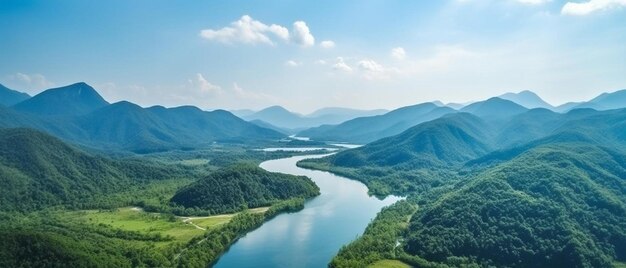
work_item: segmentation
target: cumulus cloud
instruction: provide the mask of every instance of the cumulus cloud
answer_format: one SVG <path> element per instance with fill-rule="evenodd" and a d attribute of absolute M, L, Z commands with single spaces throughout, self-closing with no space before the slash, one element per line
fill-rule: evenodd
<path fill-rule="evenodd" d="M 296 67 L 301 65 L 302 64 L 293 60 L 289 60 L 285 62 L 285 65 L 289 67 Z"/>
<path fill-rule="evenodd" d="M 192 79 L 188 80 L 189 84 L 194 88 L 198 90 L 201 93 L 205 95 L 210 95 L 212 96 L 220 94 L 222 90 L 220 86 L 215 85 L 211 83 L 204 78 L 202 74 L 198 73 L 197 72 L 195 79 Z"/>
<path fill-rule="evenodd" d="M 8 84 L 14 85 L 16 90 L 23 91 L 33 94 L 38 92 L 43 89 L 47 89 L 53 87 L 55 84 L 47 79 L 46 77 L 40 74 L 27 74 L 18 72 L 7 77 Z"/>
<path fill-rule="evenodd" d="M 275 44 L 272 37 L 286 41 L 289 40 L 289 32 L 287 28 L 276 24 L 268 25 L 254 19 L 248 15 L 244 15 L 239 20 L 232 22 L 230 26 L 215 30 L 211 29 L 205 29 L 200 32 L 200 36 L 205 39 L 229 44 L 238 42 L 242 43 L 251 44 L 263 43 L 271 45 Z"/>
<path fill-rule="evenodd" d="M 406 51 L 401 47 L 396 47 L 391 50 L 391 56 L 396 59 L 401 60 L 405 59 L 406 57 Z"/>
<path fill-rule="evenodd" d="M 350 72 L 353 70 L 345 61 L 343 57 L 338 57 L 336 60 L 335 64 L 332 65 L 333 69 L 346 72 Z"/>
<path fill-rule="evenodd" d="M 586 15 L 595 12 L 609 9 L 622 7 L 626 6 L 626 0 L 588 0 L 590 1 L 580 3 L 574 2 L 567 2 L 563 7 L 560 14 L 569 15 Z"/>
<path fill-rule="evenodd" d="M 334 48 L 335 46 L 335 42 L 330 40 L 327 40 L 320 42 L 320 46 L 323 48 L 330 49 L 330 48 Z"/>
<path fill-rule="evenodd" d="M 312 46 L 315 44 L 315 40 L 314 36 L 310 33 L 310 30 L 307 25 L 304 21 L 297 21 L 293 23 L 293 28 L 292 41 L 304 47 L 307 47 Z"/>
<path fill-rule="evenodd" d="M 365 71 L 374 72 L 380 72 L 384 71 L 384 68 L 379 64 L 373 60 L 362 60 L 358 62 L 358 64 L 359 68 Z"/>

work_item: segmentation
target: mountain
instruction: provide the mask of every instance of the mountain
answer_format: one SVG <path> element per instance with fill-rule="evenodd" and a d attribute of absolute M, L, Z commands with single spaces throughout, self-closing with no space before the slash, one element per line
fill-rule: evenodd
<path fill-rule="evenodd" d="M 84 115 L 109 104 L 90 86 L 82 82 L 59 88 L 49 89 L 13 106 L 14 110 L 44 116 L 71 116 Z"/>
<path fill-rule="evenodd" d="M 567 143 L 554 143 L 529 149 L 510 160 L 478 173 L 472 180 L 420 207 L 420 211 L 413 215 L 408 232 L 407 252 L 433 262 L 447 263 L 451 255 L 460 260 L 498 267 L 613 267 L 613 260 L 626 261 L 626 197 L 626 182 L 624 178 L 626 171 L 626 155 L 607 149 L 589 144 Z"/>
<path fill-rule="evenodd" d="M 326 124 L 337 124 L 358 117 L 364 116 L 377 115 L 385 112 L 385 110 L 360 110 L 345 108 L 332 107 L 320 109 L 306 116 L 291 112 L 280 106 L 272 106 L 250 115 L 245 115 L 241 117 L 248 121 L 254 121 L 259 120 L 279 128 L 288 130 L 292 132 L 306 128 L 315 127 Z"/>
<path fill-rule="evenodd" d="M 424 103 L 416 105 L 404 107 L 391 111 L 382 115 L 356 118 L 337 125 L 326 125 L 302 131 L 297 135 L 317 140 L 323 140 L 347 142 L 364 143 L 370 142 L 377 139 L 398 134 L 407 129 L 417 124 L 438 118 L 446 114 L 456 112 L 452 108 L 446 107 L 440 107 L 432 103 Z"/>
<path fill-rule="evenodd" d="M 582 103 L 574 107 L 573 109 L 584 108 L 591 108 L 597 110 L 605 110 L 626 108 L 626 88 L 625 90 L 621 90 L 610 93 L 604 93 L 591 100 L 587 102 Z"/>
<path fill-rule="evenodd" d="M 554 107 L 550 104 L 546 102 L 533 92 L 526 90 L 518 93 L 508 93 L 498 96 L 498 98 L 511 101 L 521 105 L 528 109 L 539 108 L 553 109 Z"/>
<path fill-rule="evenodd" d="M 400 245 L 405 255 L 401 259 L 411 265 L 433 267 L 443 264 L 454 267 L 612 267 L 614 262 L 626 262 L 626 114 L 626 109 L 602 111 L 590 109 L 576 109 L 564 114 L 540 108 L 493 120 L 464 113 L 453 114 L 415 126 L 398 135 L 382 139 L 358 148 L 344 151 L 325 158 L 300 161 L 299 166 L 331 171 L 363 181 L 373 194 L 384 195 L 391 193 L 408 195 L 408 200 L 421 207 L 410 217 L 410 223 L 401 236 L 406 242 Z M 344 257 L 358 253 L 343 252 Z M 406 216 L 400 220 L 405 224 Z"/>
<path fill-rule="evenodd" d="M 30 95 L 17 91 L 8 88 L 1 84 L 0 85 L 0 105 L 7 106 L 11 106 L 17 103 L 21 102 L 30 98 Z"/>
<path fill-rule="evenodd" d="M 280 106 L 271 106 L 255 113 L 251 115 L 242 117 L 247 121 L 260 120 L 279 127 L 290 128 L 298 128 L 310 126 L 308 122 L 303 122 L 301 115 L 291 112 L 284 108 Z"/>
<path fill-rule="evenodd" d="M 255 111 L 248 109 L 240 109 L 238 110 L 229 110 L 229 112 L 230 112 L 236 116 L 242 118 L 246 116 L 249 116 L 255 113 Z"/>
<path fill-rule="evenodd" d="M 389 111 L 384 109 L 366 110 L 352 109 L 348 108 L 336 107 L 325 107 L 317 110 L 307 115 L 308 118 L 325 117 L 330 121 L 326 124 L 331 124 L 340 123 L 347 120 L 359 117 L 372 116 L 383 114 Z"/>
<path fill-rule="evenodd" d="M 384 166 L 395 166 L 402 165 L 414 167 L 438 166 L 466 161 L 486 154 L 492 146 L 484 141 L 489 141 L 488 126 L 481 118 L 465 113 L 450 115 L 414 126 L 398 135 L 381 139 L 358 148 L 338 153 L 330 159 L 331 164 L 338 166 L 355 167 L 367 165 Z"/>
<path fill-rule="evenodd" d="M 187 208 L 197 208 L 210 211 L 215 214 L 242 210 L 242 208 L 251 208 L 270 205 L 275 202 L 292 198 L 306 198 L 315 196 L 319 194 L 319 188 L 308 177 L 269 172 L 253 164 L 243 163 L 221 169 L 181 189 L 172 197 L 171 202 L 177 205 Z"/>
<path fill-rule="evenodd" d="M 285 135 L 269 129 L 263 128 L 247 122 L 226 111 L 220 110 L 209 112 L 190 106 L 167 108 L 156 106 L 145 109 L 130 102 L 123 101 L 106 106 L 91 113 L 77 118 L 77 124 L 88 137 L 87 144 L 100 147 L 104 146 L 139 152 L 148 152 L 172 149 L 205 147 L 217 141 L 222 142 L 251 142 L 284 138 Z"/>
<path fill-rule="evenodd" d="M 93 89 L 85 84 L 80 83 L 61 88 L 48 90 L 11 108 L 0 107 L 0 127 L 26 127 L 38 129 L 74 143 L 95 148 L 111 150 L 127 150 L 140 153 L 177 149 L 184 149 L 206 147 L 216 142 L 233 143 L 252 143 L 267 140 L 277 140 L 285 137 L 286 135 L 245 121 L 226 111 L 220 110 L 209 112 L 190 106 L 167 108 L 160 106 L 144 108 L 126 101 L 110 104 L 100 102 L 101 98 Z M 93 102 L 103 106 L 92 110 L 88 104 Z M 54 111 L 55 107 L 48 105 L 55 102 L 64 104 Z"/>
<path fill-rule="evenodd" d="M 528 110 L 522 106 L 514 102 L 496 97 L 494 97 L 487 100 L 479 102 L 473 103 L 465 107 L 460 110 L 462 112 L 466 112 L 471 113 L 480 117 L 484 117 L 494 119 L 499 119 L 509 117 L 518 114 L 520 114 Z"/>
<path fill-rule="evenodd" d="M 582 104 L 584 102 L 569 102 L 558 106 L 553 109 L 554 111 L 562 113 L 565 113 L 573 109 L 577 106 Z"/>
<path fill-rule="evenodd" d="M 122 191 L 134 186 L 148 181 L 180 177 L 184 172 L 172 167 L 132 161 L 118 161 L 87 154 L 67 144 L 56 138 L 42 132 L 30 129 L 20 128 L 5 128 L 0 130 L 0 208 L 4 211 L 29 211 L 59 205 L 82 207 L 86 201 L 108 194 Z"/>
<path fill-rule="evenodd" d="M 261 127 L 273 130 L 280 133 L 287 135 L 291 135 L 295 134 L 295 131 L 291 129 L 281 128 L 273 125 L 264 121 L 260 120 L 251 120 L 253 121 L 249 121 L 249 122 L 258 126 Z"/>

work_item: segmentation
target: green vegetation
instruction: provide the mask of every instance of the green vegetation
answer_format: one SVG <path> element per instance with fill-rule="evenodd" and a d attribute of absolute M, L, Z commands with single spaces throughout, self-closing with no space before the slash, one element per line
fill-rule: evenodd
<path fill-rule="evenodd" d="M 0 208 L 4 211 L 30 211 L 60 205 L 73 208 L 110 207 L 125 205 L 121 200 L 107 195 L 142 188 L 156 182 L 175 179 L 192 178 L 199 175 L 192 170 L 173 165 L 159 165 L 155 163 L 144 161 L 118 161 L 87 154 L 68 145 L 53 137 L 37 131 L 28 129 L 0 129 Z"/>
<path fill-rule="evenodd" d="M 182 215 L 206 213 L 211 214 L 238 211 L 243 209 L 264 206 L 280 201 L 296 197 L 309 198 L 319 194 L 319 189 L 314 183 L 304 176 L 297 176 L 268 172 L 255 165 L 249 164 L 238 164 L 214 172 L 207 176 L 181 189 L 172 197 L 171 202 L 183 208 L 175 210 L 176 214 Z"/>
<path fill-rule="evenodd" d="M 341 152 L 326 158 L 301 161 L 298 166 L 327 170 L 360 180 L 367 184 L 373 194 L 383 195 L 391 193 L 408 195 L 408 203 L 419 204 L 420 209 L 412 215 L 409 227 L 402 234 L 401 245 L 391 254 L 388 248 L 365 247 L 368 234 L 342 250 L 333 261 L 333 265 L 340 266 L 351 261 L 365 260 L 367 264 L 384 259 L 395 259 L 416 267 L 611 267 L 626 260 L 626 130 L 626 109 L 600 112 L 589 110 L 575 110 L 565 114 L 557 114 L 544 109 L 536 109 L 520 114 L 498 117 L 477 117 L 466 114 L 455 114 L 418 125 L 399 135 L 383 139 L 359 148 Z M 396 231 L 381 231 L 392 238 Z M 373 222 L 386 219 L 382 213 Z"/>
<path fill-rule="evenodd" d="M 382 210 L 375 219 L 369 224 L 363 235 L 353 242 L 348 245 L 343 247 L 330 263 L 328 267 L 364 267 L 372 265 L 372 267 L 395 267 L 393 266 L 383 266 L 383 264 L 390 265 L 394 263 L 388 261 L 379 263 L 379 261 L 396 258 L 396 249 L 399 244 L 399 240 L 402 239 L 402 234 L 406 231 L 410 217 L 416 210 L 416 206 L 406 201 L 400 201 Z M 403 268 L 408 266 L 399 266 Z"/>
<path fill-rule="evenodd" d="M 381 260 L 367 266 L 369 268 L 411 268 L 411 266 L 407 264 L 397 260 Z"/>

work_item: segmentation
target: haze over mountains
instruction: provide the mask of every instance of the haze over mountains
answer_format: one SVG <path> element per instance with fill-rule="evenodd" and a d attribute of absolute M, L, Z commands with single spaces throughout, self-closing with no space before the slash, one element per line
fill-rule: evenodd
<path fill-rule="evenodd" d="M 319 126 L 325 124 L 337 124 L 357 117 L 372 116 L 382 114 L 388 111 L 382 109 L 372 110 L 360 110 L 347 108 L 333 107 L 324 108 L 317 110 L 310 114 L 306 115 L 301 115 L 290 111 L 280 106 L 272 106 L 256 112 L 250 113 L 250 110 L 239 110 L 238 113 L 244 119 L 250 121 L 261 121 L 268 124 L 287 130 L 296 130 Z"/>
<path fill-rule="evenodd" d="M 529 110 L 517 104 L 497 98 L 465 107 L 466 112 L 451 113 L 434 120 L 416 125 L 399 134 L 378 140 L 355 149 L 346 150 L 325 158 L 304 160 L 299 166 L 331 171 L 360 180 L 367 184 L 371 192 L 378 195 L 396 194 L 409 196 L 420 208 L 410 218 L 410 225 L 402 236 L 407 241 L 403 249 L 414 258 L 405 258 L 416 263 L 445 264 L 456 267 L 460 264 L 503 267 L 612 267 L 614 261 L 626 261 L 626 177 L 626 108 L 602 111 L 585 108 L 575 109 L 565 113 L 559 113 L 543 108 Z"/>
<path fill-rule="evenodd" d="M 69 86 L 47 90 L 10 107 L 0 108 L 0 127 L 29 127 L 45 131 L 62 138 L 83 145 L 102 149 L 125 150 L 137 152 L 146 152 L 207 146 L 215 142 L 249 142 L 282 139 L 285 135 L 247 122 L 226 111 L 220 110 L 209 112 L 190 106 L 167 108 L 158 106 L 143 108 L 135 104 L 125 101 L 109 104 L 91 87 L 84 83 L 78 83 Z"/>

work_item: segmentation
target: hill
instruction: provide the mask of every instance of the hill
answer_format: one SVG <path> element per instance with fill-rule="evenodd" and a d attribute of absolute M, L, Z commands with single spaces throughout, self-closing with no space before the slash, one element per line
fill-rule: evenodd
<path fill-rule="evenodd" d="M 428 203 L 412 218 L 406 251 L 430 261 L 448 263 L 450 257 L 484 265 L 530 267 L 611 267 L 614 259 L 622 260 L 626 259 L 626 207 L 625 203 L 626 183 L 623 178 L 626 173 L 626 156 L 608 149 L 586 144 L 555 143 L 529 149 L 511 160 L 481 172 L 470 182 Z"/>
<path fill-rule="evenodd" d="M 302 131 L 297 135 L 317 140 L 322 140 L 361 143 L 367 143 L 381 138 L 398 134 L 407 129 L 420 123 L 438 118 L 446 114 L 455 112 L 456 111 L 448 107 L 440 107 L 432 103 L 425 103 L 416 105 L 404 107 L 391 111 L 382 115 L 356 118 L 337 125 L 327 125 Z"/>
<path fill-rule="evenodd" d="M 236 211 L 246 208 L 251 208 L 269 205 L 278 201 L 297 197 L 308 198 L 319 194 L 319 188 L 310 180 L 303 176 L 296 176 L 278 173 L 272 173 L 252 164 L 237 164 L 212 173 L 208 176 L 181 189 L 172 197 L 171 201 L 174 205 L 178 205 L 188 208 L 196 208 L 217 213 Z"/>
<path fill-rule="evenodd" d="M 471 113 L 480 117 L 483 117 L 491 119 L 501 119 L 520 114 L 528 110 L 522 106 L 514 102 L 495 97 L 484 101 L 473 103 L 465 107 L 460 110 L 462 112 L 466 112 Z"/>
<path fill-rule="evenodd" d="M 209 112 L 190 106 L 167 108 L 159 106 L 144 108 L 126 101 L 111 104 L 100 102 L 101 98 L 92 88 L 85 84 L 79 83 L 62 88 L 48 90 L 11 108 L 0 107 L 0 127 L 26 127 L 41 130 L 68 141 L 85 146 L 109 150 L 126 150 L 142 153 L 176 149 L 184 149 L 206 147 L 216 142 L 231 143 L 250 143 L 285 138 L 284 134 L 247 122 L 223 110 Z M 89 104 L 94 102 L 98 105 Z"/>
<path fill-rule="evenodd" d="M 620 109 L 626 107 L 626 88 L 625 90 L 621 90 L 610 93 L 603 93 L 591 100 L 580 104 L 574 107 L 573 109 L 584 108 L 591 108 L 597 110 L 601 110 Z"/>
<path fill-rule="evenodd" d="M 540 267 L 612 267 L 614 261 L 626 261 L 626 182 L 626 110 L 596 111 L 592 109 L 578 109 L 562 114 L 545 109 L 534 109 L 510 117 L 490 120 L 462 113 L 450 115 L 418 125 L 398 135 L 379 140 L 359 148 L 341 152 L 326 158 L 303 161 L 297 164 L 304 167 L 328 170 L 363 181 L 375 195 L 383 195 L 391 193 L 409 195 L 408 200 L 421 207 L 412 216 L 408 229 L 395 239 L 407 241 L 402 246 L 401 261 L 417 266 L 434 266 L 444 264 L 451 266 Z M 374 256 L 370 249 L 349 248 L 342 252 L 342 257 L 363 255 Z"/>
<path fill-rule="evenodd" d="M 30 95 L 17 91 L 10 89 L 5 86 L 1 84 L 0 85 L 0 105 L 7 106 L 11 106 L 17 103 L 21 102 L 30 98 Z"/>
<path fill-rule="evenodd" d="M 46 90 L 36 95 L 31 98 L 17 104 L 13 108 L 18 111 L 44 116 L 72 116 L 83 115 L 100 108 L 109 104 L 90 86 L 82 82 L 63 87 Z"/>
<path fill-rule="evenodd" d="M 357 117 L 377 115 L 385 112 L 385 110 L 359 110 L 346 108 L 332 107 L 320 109 L 308 115 L 302 115 L 288 111 L 288 110 L 280 106 L 272 106 L 252 114 L 242 114 L 242 118 L 248 121 L 262 121 L 283 129 L 288 129 L 291 133 L 295 130 L 301 130 L 305 128 L 315 127 L 326 124 L 337 124 Z"/>
<path fill-rule="evenodd" d="M 57 205 L 63 205 L 76 207 L 89 206 L 88 202 L 104 195 L 125 190 L 133 186 L 153 180 L 169 179 L 185 176 L 186 173 L 173 167 L 153 165 L 147 162 L 143 163 L 132 161 L 117 161 L 101 157 L 90 155 L 64 143 L 58 139 L 44 133 L 30 129 L 17 128 L 15 129 L 0 129 L 0 206 L 3 211 L 29 211 Z"/>
<path fill-rule="evenodd" d="M 509 100 L 523 106 L 528 109 L 539 108 L 553 109 L 554 107 L 550 104 L 546 102 L 542 99 L 535 93 L 531 91 L 526 90 L 516 93 L 506 93 L 497 97 L 505 100 Z"/>

